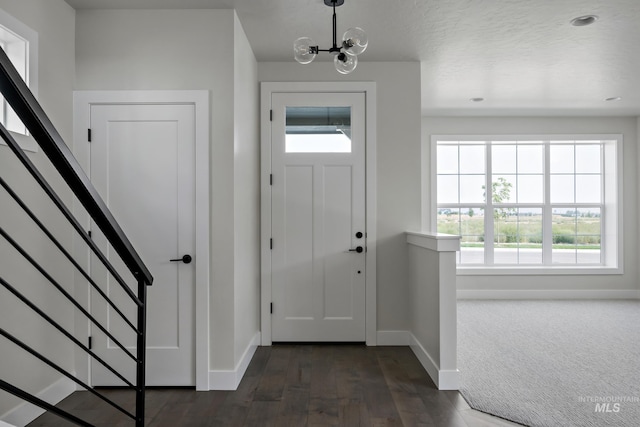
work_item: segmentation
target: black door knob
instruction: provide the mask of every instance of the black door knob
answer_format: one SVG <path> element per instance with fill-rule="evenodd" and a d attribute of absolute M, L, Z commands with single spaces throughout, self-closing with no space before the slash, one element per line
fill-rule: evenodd
<path fill-rule="evenodd" d="M 188 264 L 192 262 L 192 257 L 189 255 L 187 254 L 182 257 L 183 258 L 176 259 L 172 259 L 169 261 L 174 262 L 183 262 L 184 264 Z"/>
<path fill-rule="evenodd" d="M 362 246 L 358 246 L 354 249 L 349 249 L 349 252 L 353 252 L 362 253 L 364 250 Z"/>

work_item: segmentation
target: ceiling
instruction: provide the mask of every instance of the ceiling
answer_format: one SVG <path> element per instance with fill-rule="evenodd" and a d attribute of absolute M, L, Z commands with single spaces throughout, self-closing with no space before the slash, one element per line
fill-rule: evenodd
<path fill-rule="evenodd" d="M 369 36 L 369 49 L 359 57 L 359 61 L 421 61 L 423 115 L 640 115 L 640 0 L 348 0 L 337 9 L 338 35 L 351 26 L 363 27 Z M 292 42 L 300 36 L 310 36 L 323 48 L 331 45 L 331 9 L 319 0 L 65 0 L 75 9 L 222 9 L 235 8 L 258 61 L 292 61 Z M 591 26 L 575 27 L 570 24 L 571 19 L 591 13 L 600 18 Z M 316 60 L 330 60 L 330 55 L 321 53 Z M 611 97 L 623 97 L 617 101 L 604 101 Z M 485 98 L 482 102 L 470 101 L 477 97 Z"/>

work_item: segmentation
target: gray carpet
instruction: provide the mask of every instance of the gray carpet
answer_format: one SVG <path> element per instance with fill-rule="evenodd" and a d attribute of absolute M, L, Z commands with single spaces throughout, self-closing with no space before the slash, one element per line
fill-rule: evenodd
<path fill-rule="evenodd" d="M 458 360 L 462 394 L 472 408 L 526 425 L 535 426 L 634 426 L 640 426 L 640 301 L 480 301 L 460 300 L 458 304 Z"/>

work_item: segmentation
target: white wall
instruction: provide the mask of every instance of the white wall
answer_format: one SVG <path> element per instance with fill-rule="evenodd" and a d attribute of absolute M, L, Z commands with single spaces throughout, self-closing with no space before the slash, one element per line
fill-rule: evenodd
<path fill-rule="evenodd" d="M 72 95 L 74 76 L 74 42 L 75 12 L 63 0 L 0 0 L 0 8 L 37 32 L 39 37 L 39 101 L 67 144 L 72 145 Z M 0 286 L 0 326 L 14 334 L 50 357 L 64 368 L 70 370 L 74 369 L 73 346 L 6 291 Z M 8 232 L 69 291 L 73 292 L 73 269 L 2 189 L 0 193 L 0 226 Z M 74 331 L 73 312 L 50 284 L 7 244 L 4 239 L 0 239 L 0 275 L 22 292 L 32 297 L 37 304 L 70 332 Z M 70 250 L 72 238 L 70 228 L 49 202 L 6 146 L 0 146 L 0 174 L 52 231 L 65 247 Z M 3 338 L 0 338 L 0 377 L 32 393 L 41 393 L 59 380 L 61 376 Z M 67 204 L 71 205 L 71 197 L 61 184 L 61 179 L 52 169 L 43 152 L 39 152 L 27 155 L 42 171 Z M 5 417 L 3 416 L 21 402 L 0 391 L 0 419 L 18 423 L 27 412 L 20 410 Z M 16 139 L 24 141 L 31 138 L 17 135 Z"/>
<path fill-rule="evenodd" d="M 638 122 L 636 118 L 628 117 L 475 117 L 423 117 L 422 122 L 423 141 L 429 141 L 431 135 L 464 134 L 561 134 L 575 133 L 623 134 L 624 172 L 623 182 L 624 194 L 623 224 L 621 233 L 624 239 L 624 275 L 540 276 L 458 276 L 458 290 L 590 290 L 623 291 L 639 289 L 638 282 L 638 190 L 638 176 L 637 171 L 638 159 Z M 429 164 L 423 166 L 430 173 Z"/>
<path fill-rule="evenodd" d="M 409 252 L 410 306 L 411 317 L 410 328 L 410 346 L 439 389 L 457 390 L 459 386 L 457 363 L 457 315 L 456 292 L 456 253 L 460 247 L 459 236 L 441 236 L 416 233 L 406 233 Z"/>
<path fill-rule="evenodd" d="M 440 307 L 439 258 L 437 253 L 421 247 L 409 245 L 408 249 L 409 255 L 410 299 L 409 307 L 411 315 L 409 331 L 414 335 L 416 340 L 422 345 L 426 353 L 429 354 L 436 366 L 440 366 Z"/>
<path fill-rule="evenodd" d="M 377 329 L 381 331 L 408 330 L 408 284 L 406 230 L 418 230 L 420 225 L 420 68 L 419 62 L 361 62 L 353 73 L 343 76 L 336 72 L 331 62 L 316 62 L 303 66 L 293 61 L 285 63 L 273 62 L 262 62 L 258 64 L 258 77 L 260 82 L 305 81 L 350 81 L 377 82 L 377 182 L 377 228 Z"/>
<path fill-rule="evenodd" d="M 250 249 L 251 243 L 258 249 L 257 219 L 258 211 L 255 193 L 257 189 L 257 117 L 251 117 L 257 106 L 257 92 L 255 60 L 233 10 L 85 10 L 77 12 L 76 90 L 152 90 L 207 89 L 211 94 L 211 219 L 210 370 L 233 370 L 239 359 L 235 345 L 246 345 L 246 336 L 257 333 L 257 296 L 252 293 L 257 287 L 257 254 Z M 238 309 L 247 311 L 241 325 L 236 325 Z M 237 186 L 234 179 L 242 181 Z"/>
<path fill-rule="evenodd" d="M 260 204 L 259 161 L 260 157 L 259 136 L 259 90 L 257 74 L 257 63 L 243 28 L 236 15 L 234 19 L 234 90 L 235 94 L 234 115 L 234 150 L 235 162 L 234 179 L 235 243 L 235 323 L 236 327 L 235 352 L 235 361 L 242 355 L 260 329 Z"/>

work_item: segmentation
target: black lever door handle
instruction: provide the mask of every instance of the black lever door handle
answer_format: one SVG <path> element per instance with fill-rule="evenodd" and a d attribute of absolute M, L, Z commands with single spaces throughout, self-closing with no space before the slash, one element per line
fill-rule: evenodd
<path fill-rule="evenodd" d="M 169 261 L 174 262 L 183 262 L 184 264 L 188 264 L 192 262 L 192 257 L 189 255 L 187 254 L 182 257 L 183 258 L 176 259 L 172 259 Z"/>
<path fill-rule="evenodd" d="M 353 252 L 362 253 L 364 249 L 363 248 L 362 246 L 358 246 L 354 249 L 349 249 L 349 252 Z"/>

